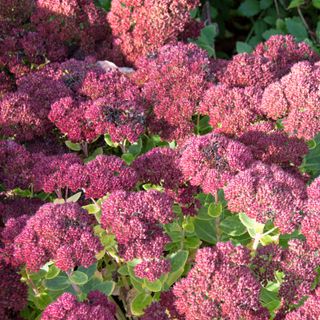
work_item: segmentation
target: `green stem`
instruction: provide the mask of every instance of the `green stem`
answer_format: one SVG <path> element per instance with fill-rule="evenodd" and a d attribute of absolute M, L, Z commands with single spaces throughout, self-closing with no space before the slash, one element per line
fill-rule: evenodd
<path fill-rule="evenodd" d="M 116 316 L 117 320 L 127 320 L 126 316 L 123 313 L 121 309 L 115 301 L 112 296 L 109 296 L 109 298 L 116 306 Z"/>

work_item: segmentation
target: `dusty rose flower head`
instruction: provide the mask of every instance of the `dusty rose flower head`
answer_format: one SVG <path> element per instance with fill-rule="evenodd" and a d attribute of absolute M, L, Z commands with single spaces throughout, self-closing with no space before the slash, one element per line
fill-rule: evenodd
<path fill-rule="evenodd" d="M 184 126 L 185 123 L 190 123 L 192 119 L 192 115 L 196 113 L 203 93 L 207 85 L 206 79 L 209 71 L 209 60 L 205 52 L 193 44 L 187 44 L 179 43 L 174 45 L 166 45 L 153 53 L 138 61 L 137 65 L 138 69 L 134 76 L 136 82 L 143 84 L 143 93 L 148 105 L 152 109 L 155 119 L 162 120 L 175 127 Z"/>
<path fill-rule="evenodd" d="M 319 111 L 317 107 L 320 98 L 318 90 L 318 86 L 320 73 L 319 63 L 313 64 L 311 62 L 304 61 L 295 64 L 291 69 L 290 73 L 285 76 L 279 81 L 273 83 L 267 87 L 263 95 L 261 105 L 261 111 L 268 117 L 275 120 L 283 118 L 282 123 L 286 132 L 297 137 L 309 140 L 313 138 L 320 130 L 320 122 L 318 121 Z"/>
<path fill-rule="evenodd" d="M 199 4 L 198 0 L 193 1 L 187 0 L 177 0 L 171 1 L 167 0 L 161 1 L 150 0 L 146 1 L 136 0 L 123 0 L 125 1 L 116 0 L 111 3 L 111 10 L 108 16 L 108 21 L 112 29 L 112 33 L 115 38 L 114 45 L 120 49 L 128 63 L 135 64 L 138 58 L 154 51 L 164 45 L 171 42 L 175 42 L 180 34 L 191 21 L 190 10 L 196 8 Z"/>
<path fill-rule="evenodd" d="M 84 172 L 81 175 L 81 168 L 83 172 L 82 162 L 78 155 L 70 153 L 47 156 L 42 153 L 33 155 L 34 163 L 31 173 L 32 173 L 32 178 L 33 186 L 35 191 L 40 191 L 42 190 L 47 193 L 58 192 L 65 188 L 69 188 L 75 192 L 83 186 L 85 177 Z"/>
<path fill-rule="evenodd" d="M 169 148 L 156 147 L 144 154 L 138 157 L 132 164 L 132 168 L 135 169 L 139 177 L 139 181 L 145 183 L 150 183 L 158 185 L 162 185 L 167 188 L 174 189 L 183 182 L 182 172 L 179 167 L 179 154 L 177 150 Z"/>
<path fill-rule="evenodd" d="M 250 258 L 250 253 L 248 249 L 241 246 L 235 247 L 229 242 L 227 243 L 219 243 L 214 247 L 207 247 L 198 250 L 195 264 L 187 276 L 175 284 L 173 291 L 175 298 L 174 304 L 179 314 L 184 316 L 185 320 L 210 320 L 214 318 L 227 318 L 231 320 L 246 319 L 269 319 L 268 311 L 261 306 L 259 298 L 261 286 L 249 268 Z"/>
<path fill-rule="evenodd" d="M 36 214 L 28 220 L 26 225 L 21 233 L 16 237 L 14 242 L 15 250 L 14 254 L 17 261 L 25 264 L 30 271 L 35 272 L 39 270 L 42 265 L 51 260 L 54 260 L 57 267 L 64 271 L 68 271 L 72 269 L 76 266 L 81 266 L 88 267 L 95 262 L 95 255 L 102 247 L 98 238 L 94 236 L 91 224 L 92 220 L 85 210 L 76 203 L 55 204 L 49 203 L 40 207 Z"/>
<path fill-rule="evenodd" d="M 154 190 L 146 192 L 133 192 L 117 191 L 112 193 L 102 206 L 102 213 L 101 222 L 103 227 L 115 234 L 119 247 L 119 254 L 127 261 L 137 258 L 157 258 L 161 257 L 165 244 L 169 243 L 170 239 L 164 232 L 160 224 L 169 223 L 174 217 L 172 209 L 173 203 L 171 197 L 163 193 Z"/>
<path fill-rule="evenodd" d="M 115 318 L 116 308 L 114 304 L 110 302 L 106 296 L 102 293 L 98 291 L 93 291 L 88 294 L 87 299 L 83 302 L 79 302 L 75 296 L 70 293 L 64 293 L 54 302 L 49 305 L 44 311 L 41 316 L 41 320 L 53 320 L 51 319 L 60 320 L 70 319 L 85 320 L 94 320 L 98 319 L 105 320 L 114 320 Z"/>
<path fill-rule="evenodd" d="M 27 189 L 31 183 L 31 170 L 33 166 L 33 160 L 31 155 L 24 147 L 13 141 L 7 140 L 9 141 L 0 141 L 0 180 L 4 185 L 8 189 L 12 189 L 16 188 Z"/>
<path fill-rule="evenodd" d="M 306 188 L 304 182 L 298 178 L 286 172 L 276 165 L 268 165 L 261 162 L 255 162 L 250 168 L 239 173 L 231 179 L 224 189 L 229 210 L 236 212 L 244 212 L 250 217 L 256 219 L 258 222 L 265 223 L 271 218 L 276 226 L 279 227 L 280 231 L 286 233 L 290 233 L 298 226 L 302 219 L 302 211 L 306 197 Z"/>
<path fill-rule="evenodd" d="M 253 160 L 250 149 L 239 142 L 232 140 L 220 134 L 211 133 L 206 135 L 193 137 L 187 140 L 182 147 L 182 155 L 180 161 L 180 167 L 186 180 L 189 180 L 191 185 L 197 186 L 201 186 L 205 193 L 215 193 L 218 189 L 223 187 L 237 172 L 243 170 L 249 166 Z"/>
<path fill-rule="evenodd" d="M 301 319 L 308 320 L 319 319 L 320 317 L 320 288 L 317 288 L 313 294 L 309 296 L 309 297 L 304 304 L 297 309 L 288 313 L 285 317 L 285 320 L 303 320 Z"/>
<path fill-rule="evenodd" d="M 128 190 L 132 189 L 135 185 L 137 181 L 137 175 L 134 169 L 128 167 L 124 161 L 116 156 L 98 155 L 95 159 L 87 163 L 84 167 L 85 181 L 83 185 L 85 192 L 86 198 L 93 198 L 97 199 L 102 197 L 114 191 L 119 190 Z"/>
<path fill-rule="evenodd" d="M 241 53 L 234 56 L 231 61 L 227 65 L 222 75 L 219 79 L 222 83 L 232 87 L 239 87 L 256 86 L 260 88 L 264 88 L 271 83 L 275 81 L 279 77 L 277 68 L 269 59 L 262 56 L 256 56 L 252 54 L 245 53 Z"/>
<path fill-rule="evenodd" d="M 285 133 L 275 129 L 275 123 L 269 122 L 260 123 L 254 124 L 247 128 L 247 131 L 239 137 L 239 141 L 246 145 L 250 148 L 255 159 L 269 164 L 273 163 L 285 168 L 293 166 L 297 167 L 302 163 L 302 159 L 308 152 L 308 146 L 304 141 L 295 137 L 290 137 Z"/>
<path fill-rule="evenodd" d="M 198 111 L 204 115 L 209 115 L 210 119 L 209 122 L 215 132 L 223 133 L 233 135 L 241 133 L 247 130 L 248 126 L 258 118 L 258 109 L 263 91 L 261 89 L 253 87 L 238 88 L 238 87 L 231 88 L 223 84 L 221 85 L 211 85 L 204 95 Z"/>
<path fill-rule="evenodd" d="M 5 320 L 20 319 L 19 313 L 27 304 L 27 286 L 23 283 L 19 281 L 21 277 L 16 270 L 7 265 L 2 261 L 0 259 L 0 284 L 1 288 L 0 293 L 0 319 Z"/>
<path fill-rule="evenodd" d="M 319 57 L 317 53 L 311 49 L 309 45 L 304 42 L 297 43 L 292 35 L 274 35 L 269 38 L 266 42 L 258 44 L 253 54 L 256 56 L 263 56 L 267 58 L 273 62 L 277 66 L 278 72 L 282 75 L 286 74 L 290 69 L 293 64 L 300 61 L 306 60 L 314 62 L 319 60 Z"/>
<path fill-rule="evenodd" d="M 149 260 L 145 260 L 135 266 L 134 271 L 135 275 L 140 278 L 145 278 L 150 281 L 154 281 L 158 279 L 164 274 L 169 272 L 171 268 L 170 262 L 169 260 L 161 259 L 156 258 L 156 259 Z"/>

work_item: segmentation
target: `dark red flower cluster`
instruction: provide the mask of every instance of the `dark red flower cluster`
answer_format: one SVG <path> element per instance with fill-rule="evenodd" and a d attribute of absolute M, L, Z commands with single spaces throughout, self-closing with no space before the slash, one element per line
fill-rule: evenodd
<path fill-rule="evenodd" d="M 34 162 L 31 173 L 32 173 L 32 181 L 34 190 L 38 192 L 42 190 L 48 193 L 56 192 L 60 195 L 62 189 L 67 188 L 75 192 L 83 186 L 84 175 L 82 172 L 82 162 L 78 155 L 70 153 L 50 156 L 47 156 L 42 153 L 32 155 Z"/>
<path fill-rule="evenodd" d="M 89 162 L 84 166 L 84 170 L 85 180 L 83 185 L 85 193 L 86 198 L 93 198 L 97 199 L 102 197 L 109 193 L 119 190 L 125 190 L 129 191 L 134 187 L 137 181 L 137 176 L 135 170 L 127 166 L 123 160 L 115 156 L 98 155 L 95 160 Z"/>
<path fill-rule="evenodd" d="M 207 320 L 225 318 L 232 320 L 245 319 L 254 319 L 256 320 L 269 319 L 269 312 L 261 306 L 259 299 L 261 285 L 250 269 L 250 254 L 249 250 L 241 246 L 235 247 L 229 242 L 226 243 L 219 243 L 214 247 L 206 247 L 198 250 L 196 258 L 195 264 L 187 276 L 175 284 L 173 291 L 175 300 L 174 303 L 179 314 L 184 316 L 185 320 Z"/>
<path fill-rule="evenodd" d="M 308 146 L 304 141 L 295 137 L 288 137 L 284 132 L 277 130 L 272 122 L 261 122 L 263 123 L 258 123 L 247 128 L 246 132 L 239 137 L 239 141 L 250 147 L 252 153 L 255 159 L 270 164 L 276 164 L 284 168 L 298 167 L 302 162 L 303 157 L 308 153 Z"/>
<path fill-rule="evenodd" d="M 235 135 L 247 131 L 250 124 L 257 120 L 259 115 L 258 110 L 261 98 L 263 92 L 262 89 L 253 87 L 230 87 L 224 84 L 213 85 L 213 83 L 205 93 L 200 105 L 199 112 L 204 115 L 209 115 L 210 119 L 210 124 L 214 129 L 215 132 L 224 133 L 230 135 Z"/>
<path fill-rule="evenodd" d="M 138 87 L 131 82 L 126 76 L 122 75 L 119 71 L 113 70 L 106 72 L 101 68 L 94 64 L 89 59 L 84 62 L 74 60 L 70 60 L 58 66 L 58 70 L 53 66 L 50 71 L 54 74 L 52 75 L 72 90 L 72 94 L 57 101 L 52 105 L 49 118 L 72 142 L 91 142 L 100 135 L 108 133 L 114 142 L 120 142 L 127 139 L 131 142 L 137 141 L 139 136 L 144 130 L 144 125 L 145 119 L 144 108 Z"/>
<path fill-rule="evenodd" d="M 19 235 L 25 226 L 29 218 L 36 213 L 40 206 L 44 204 L 41 200 L 37 199 L 14 198 L 12 199 L 1 199 L 0 206 L 0 226 L 3 224 L 3 228 L 0 227 L 0 260 L 4 261 L 12 266 L 17 267 L 18 264 L 14 256 L 14 241 L 15 237 Z"/>
<path fill-rule="evenodd" d="M 0 133 L 8 137 L 15 137 L 16 140 L 23 141 L 31 140 L 37 137 L 46 136 L 53 127 L 52 123 L 49 121 L 48 116 L 52 104 L 58 99 L 70 95 L 70 90 L 64 84 L 49 77 L 43 72 L 36 72 L 19 79 L 17 91 L 6 94 L 0 101 Z"/>
<path fill-rule="evenodd" d="M 25 264 L 29 270 L 35 272 L 39 270 L 42 265 L 51 260 L 55 261 L 56 266 L 65 271 L 70 271 L 76 266 L 82 266 L 87 267 L 91 265 L 95 262 L 95 254 L 102 249 L 99 239 L 93 235 L 92 225 L 92 220 L 85 210 L 75 203 L 56 204 L 48 203 L 39 208 L 35 215 L 30 218 L 27 222 L 21 233 L 15 238 L 14 243 L 15 250 L 14 253 L 15 257 L 20 263 Z"/>
<path fill-rule="evenodd" d="M 134 64 L 140 57 L 153 52 L 164 45 L 176 41 L 178 37 L 190 23 L 191 19 L 189 11 L 195 8 L 199 5 L 199 0 L 176 0 L 172 1 L 168 0 L 159 1 L 151 0 L 144 1 L 140 0 L 114 0 L 111 4 L 111 10 L 108 15 L 108 19 L 114 38 L 114 45 L 119 48 L 124 56 L 127 63 Z"/>
<path fill-rule="evenodd" d="M 150 281 L 154 281 L 160 278 L 162 274 L 164 274 L 170 271 L 171 267 L 170 263 L 168 260 L 155 258 L 156 259 L 146 260 L 140 263 L 135 266 L 134 271 L 135 275 L 140 278 L 145 278 L 149 280 Z"/>
<path fill-rule="evenodd" d="M 138 272 L 138 276 L 146 276 L 150 279 L 154 279 L 168 270 L 168 264 L 161 259 L 165 245 L 170 242 L 170 238 L 165 234 L 160 224 L 165 224 L 171 222 L 174 217 L 172 209 L 173 203 L 171 197 L 163 193 L 152 190 L 145 192 L 133 192 L 117 191 L 112 193 L 102 206 L 102 214 L 101 221 L 102 225 L 107 231 L 111 231 L 116 237 L 119 253 L 125 260 L 129 261 L 135 258 L 139 258 L 146 261 L 135 267 Z M 146 265 L 150 265 L 153 267 L 146 270 Z M 150 259 L 154 259 L 151 263 L 150 264 Z"/>
<path fill-rule="evenodd" d="M 284 277 L 281 283 L 279 291 L 279 295 L 282 300 L 278 318 L 281 319 L 280 314 L 288 312 L 293 304 L 298 304 L 304 296 L 309 296 L 313 290 L 313 284 L 317 277 L 317 268 L 320 262 L 320 258 L 318 255 L 318 251 L 313 249 L 305 242 L 295 239 L 297 240 L 290 240 L 288 248 L 282 248 L 274 244 L 258 248 L 256 255 L 253 260 L 253 269 L 258 276 L 260 281 L 265 284 L 269 281 L 274 281 L 276 271 L 284 272 Z"/>
<path fill-rule="evenodd" d="M 253 53 L 256 56 L 262 56 L 272 61 L 275 65 L 279 75 L 285 75 L 290 69 L 292 65 L 300 61 L 309 60 L 307 61 L 315 62 L 319 60 L 319 55 L 315 51 L 311 49 L 309 45 L 304 42 L 297 43 L 292 35 L 277 35 L 269 38 L 266 42 L 258 44 Z"/>
<path fill-rule="evenodd" d="M 177 149 L 173 149 L 165 147 L 158 147 L 152 149 L 146 153 L 138 157 L 132 164 L 132 168 L 135 169 L 139 177 L 139 181 L 145 183 L 151 183 L 157 185 L 161 185 L 166 188 L 171 189 L 176 189 L 179 185 L 183 183 L 183 178 L 182 173 L 179 167 L 179 153 Z"/>
<path fill-rule="evenodd" d="M 113 303 L 109 301 L 107 297 L 102 293 L 98 291 L 93 291 L 88 294 L 87 299 L 83 302 L 79 302 L 75 296 L 70 293 L 65 293 L 60 296 L 57 300 L 49 305 L 44 311 L 41 316 L 41 320 L 63 320 L 67 319 L 88 320 L 115 320 L 116 307 Z"/>
<path fill-rule="evenodd" d="M 3 320 L 10 320 L 15 319 L 20 320 L 19 312 L 27 305 L 27 286 L 20 282 L 20 277 L 16 270 L 7 265 L 0 260 L 0 288 L 1 286 L 0 295 L 0 318 Z"/>
<path fill-rule="evenodd" d="M 204 192 L 215 194 L 220 188 L 224 187 L 237 172 L 244 170 L 252 163 L 253 159 L 250 149 L 241 143 L 219 134 L 211 133 L 206 135 L 193 137 L 186 141 L 182 148 L 182 153 L 180 161 L 180 167 L 183 173 L 185 179 L 190 181 L 191 185 L 197 186 L 201 186 Z"/>
<path fill-rule="evenodd" d="M 207 79 L 210 71 L 209 60 L 205 52 L 193 44 L 187 44 L 179 43 L 175 45 L 167 45 L 141 59 L 137 63 L 137 71 L 134 75 L 135 81 L 143 86 L 142 91 L 149 107 L 152 112 L 151 117 L 150 129 L 158 134 L 166 140 L 182 139 L 187 135 L 193 132 L 192 116 L 198 112 L 198 106 L 202 98 L 203 93 L 207 85 Z"/>
<path fill-rule="evenodd" d="M 22 146 L 13 141 L 8 140 L 6 141 L 0 141 L 0 180 L 4 185 L 7 189 L 11 189 L 18 188 L 27 189 L 31 183 L 31 171 L 33 164 L 33 160 L 29 152 Z"/>
<path fill-rule="evenodd" d="M 265 223 L 271 218 L 275 224 L 283 233 L 291 233 L 299 224 L 303 218 L 302 211 L 304 207 L 304 202 L 307 198 L 306 187 L 304 182 L 300 179 L 283 170 L 279 167 L 275 165 L 269 165 L 258 161 L 253 164 L 250 168 L 239 173 L 229 181 L 228 185 L 224 188 L 226 200 L 228 201 L 228 209 L 234 212 L 244 212 L 250 217 L 256 219 L 258 222 Z"/>

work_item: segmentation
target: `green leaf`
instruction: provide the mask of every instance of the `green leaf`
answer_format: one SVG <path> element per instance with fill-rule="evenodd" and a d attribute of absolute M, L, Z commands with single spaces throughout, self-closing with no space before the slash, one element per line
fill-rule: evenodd
<path fill-rule="evenodd" d="M 211 217 L 215 218 L 220 216 L 223 210 L 222 203 L 220 202 L 216 204 L 214 203 L 210 203 L 209 207 L 208 208 L 208 215 Z"/>
<path fill-rule="evenodd" d="M 89 280 L 87 275 L 83 272 L 76 270 L 69 276 L 69 280 L 73 283 L 79 285 L 83 285 L 87 283 L 88 281 Z"/>
<path fill-rule="evenodd" d="M 239 213 L 239 218 L 242 223 L 247 229 L 250 235 L 254 238 L 256 234 L 261 234 L 263 233 L 264 225 L 255 221 L 254 219 L 249 218 L 246 214 L 242 213 Z"/>
<path fill-rule="evenodd" d="M 52 279 L 45 280 L 45 285 L 49 290 L 56 291 L 60 291 L 65 289 L 71 285 L 67 276 L 58 276 Z"/>
<path fill-rule="evenodd" d="M 107 145 L 113 148 L 116 148 L 118 145 L 118 143 L 116 143 L 112 142 L 111 138 L 109 134 L 105 134 L 104 137 L 104 139 Z"/>
<path fill-rule="evenodd" d="M 297 40 L 300 41 L 305 39 L 308 37 L 308 33 L 306 29 L 301 20 L 293 18 L 286 18 L 285 21 L 285 23 L 289 33 L 296 37 Z"/>
<path fill-rule="evenodd" d="M 102 155 L 103 153 L 103 149 L 104 148 L 100 147 L 98 148 L 88 157 L 84 160 L 84 163 L 87 163 L 95 159 L 98 155 Z"/>
<path fill-rule="evenodd" d="M 302 166 L 301 164 L 300 169 L 301 171 L 309 173 L 312 177 L 313 178 L 315 178 L 320 175 L 320 134 L 318 134 L 313 140 L 312 146 L 310 147 L 313 147 L 309 149 L 309 153 L 303 158 Z"/>
<path fill-rule="evenodd" d="M 189 252 L 186 250 L 182 250 L 169 255 L 169 256 L 171 267 L 171 272 L 174 272 L 180 269 L 181 268 L 183 268 L 188 258 Z"/>
<path fill-rule="evenodd" d="M 130 153 L 135 156 L 139 155 L 141 153 L 142 147 L 142 140 L 143 139 L 139 138 L 138 142 L 136 142 L 130 145 L 128 149 L 129 153 Z"/>
<path fill-rule="evenodd" d="M 130 153 L 124 153 L 126 154 L 122 154 L 121 158 L 129 165 L 131 164 L 134 159 L 134 155 Z"/>
<path fill-rule="evenodd" d="M 89 214 L 95 214 L 99 212 L 100 211 L 100 207 L 96 204 L 91 204 L 87 205 L 82 207 L 82 208 L 88 211 Z"/>
<path fill-rule="evenodd" d="M 184 240 L 184 248 L 189 249 L 196 249 L 201 245 L 201 241 L 197 236 L 193 236 L 191 237 L 186 237 Z"/>
<path fill-rule="evenodd" d="M 315 8 L 320 9 L 320 0 L 312 0 L 312 4 Z"/>
<path fill-rule="evenodd" d="M 113 292 L 115 288 L 116 284 L 114 281 L 103 281 L 92 287 L 92 290 L 97 290 L 103 293 L 108 296 L 110 296 Z"/>
<path fill-rule="evenodd" d="M 289 9 L 296 8 L 304 4 L 304 0 L 292 0 L 289 5 L 288 8 Z"/>
<path fill-rule="evenodd" d="M 54 264 L 50 266 L 49 270 L 45 276 L 46 279 L 53 279 L 59 275 L 60 271 L 59 267 L 58 269 Z"/>
<path fill-rule="evenodd" d="M 105 11 L 109 11 L 111 7 L 111 0 L 98 0 L 98 2 L 99 6 L 103 8 Z"/>
<path fill-rule="evenodd" d="M 271 313 L 279 307 L 281 302 L 277 294 L 277 292 L 270 291 L 264 288 L 262 288 L 260 292 L 260 300 L 262 305 L 269 310 L 270 314 Z"/>
<path fill-rule="evenodd" d="M 207 220 L 201 220 L 197 218 L 196 217 L 194 224 L 195 228 L 195 232 L 196 234 L 199 238 L 200 239 L 207 242 L 211 244 L 215 244 L 217 240 L 216 241 L 215 226 L 215 222 L 212 218 L 212 220 L 205 221 Z"/>
<path fill-rule="evenodd" d="M 40 294 L 42 295 L 36 297 L 33 301 L 37 307 L 38 309 L 43 310 L 52 302 L 51 296 L 45 293 Z"/>
<path fill-rule="evenodd" d="M 245 42 L 239 41 L 236 42 L 236 47 L 237 53 L 251 53 L 253 49 L 252 46 Z"/>
<path fill-rule="evenodd" d="M 204 43 L 210 46 L 212 46 L 218 34 L 218 29 L 216 24 L 210 24 L 202 29 L 201 32 L 200 38 L 204 41 Z"/>
<path fill-rule="evenodd" d="M 259 13 L 260 11 L 260 5 L 258 0 L 246 0 L 242 2 L 238 9 L 241 15 L 248 17 L 251 17 Z"/>
<path fill-rule="evenodd" d="M 283 33 L 279 30 L 275 29 L 271 28 L 273 29 L 269 29 L 265 31 L 262 35 L 263 39 L 268 40 L 271 36 L 281 34 Z"/>
<path fill-rule="evenodd" d="M 77 271 L 78 271 L 82 272 L 86 274 L 89 280 L 93 277 L 97 269 L 97 263 L 94 263 L 94 264 L 87 268 L 81 267 L 83 266 L 79 267 L 78 267 Z"/>
<path fill-rule="evenodd" d="M 221 230 L 225 233 L 231 236 L 239 236 L 246 233 L 247 231 L 246 227 L 242 224 L 240 220 L 238 215 L 232 215 L 221 221 L 220 226 Z"/>
<path fill-rule="evenodd" d="M 54 199 L 53 203 L 56 204 L 64 204 L 65 202 L 66 201 L 62 198 L 58 198 Z"/>
<path fill-rule="evenodd" d="M 162 283 L 160 279 L 158 279 L 155 281 L 151 282 L 146 279 L 144 279 L 144 285 L 149 291 L 154 292 L 160 292 L 162 288 Z"/>
<path fill-rule="evenodd" d="M 268 8 L 273 4 L 273 0 L 260 0 L 260 6 L 261 10 L 264 10 Z"/>
<path fill-rule="evenodd" d="M 65 142 L 66 145 L 70 150 L 75 151 L 79 151 L 81 150 L 81 146 L 80 143 L 74 143 L 68 140 L 66 141 Z"/>
<path fill-rule="evenodd" d="M 75 202 L 73 203 L 77 202 L 81 197 L 82 193 L 81 191 L 73 195 L 66 200 L 66 202 L 70 203 L 71 202 Z"/>
<path fill-rule="evenodd" d="M 117 271 L 119 274 L 124 276 L 129 275 L 129 273 L 127 265 L 124 265 L 120 267 Z"/>
<path fill-rule="evenodd" d="M 138 293 L 138 294 L 131 302 L 130 307 L 131 311 L 134 316 L 139 316 L 143 315 L 144 311 L 144 309 L 150 305 L 152 301 L 152 297 L 147 293 Z"/>

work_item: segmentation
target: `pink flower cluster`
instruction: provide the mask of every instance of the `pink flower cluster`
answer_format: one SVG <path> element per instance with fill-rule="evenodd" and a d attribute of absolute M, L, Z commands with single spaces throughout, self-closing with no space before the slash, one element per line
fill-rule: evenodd
<path fill-rule="evenodd" d="M 49 118 L 72 142 L 91 142 L 96 139 L 99 135 L 108 133 L 114 142 L 120 142 L 127 139 L 131 142 L 137 141 L 140 134 L 144 131 L 145 111 L 138 88 L 126 76 L 122 75 L 119 71 L 111 70 L 107 72 L 93 64 L 88 60 L 84 62 L 74 60 L 70 60 L 58 66 L 58 70 L 50 70 L 55 78 L 57 78 L 72 90 L 72 94 L 66 96 L 52 104 Z"/>
<path fill-rule="evenodd" d="M 25 264 L 30 271 L 35 272 L 39 270 L 42 265 L 51 260 L 55 261 L 57 267 L 64 271 L 69 271 L 78 266 L 88 267 L 95 262 L 95 254 L 102 249 L 99 239 L 93 235 L 92 224 L 92 220 L 85 210 L 75 203 L 56 204 L 48 203 L 39 208 L 39 209 L 27 222 L 21 233 L 14 239 L 14 253 L 15 257 L 20 263 Z"/>
<path fill-rule="evenodd" d="M 18 264 L 14 256 L 14 241 L 15 237 L 19 235 L 25 226 L 29 218 L 36 213 L 40 206 L 44 204 L 41 200 L 37 199 L 14 198 L 12 199 L 1 199 L 0 208 L 1 213 L 0 216 L 0 225 L 3 224 L 3 228 L 0 227 L 0 260 L 2 260 L 14 267 L 18 267 Z"/>
<path fill-rule="evenodd" d="M 134 78 L 137 83 L 142 85 L 142 91 L 147 103 L 148 107 L 152 113 L 150 116 L 150 130 L 158 134 L 166 140 L 182 139 L 191 134 L 193 130 L 192 117 L 198 110 L 198 106 L 202 98 L 203 93 L 207 85 L 207 79 L 210 71 L 209 60 L 205 52 L 193 44 L 187 44 L 179 43 L 175 45 L 167 45 L 141 59 L 137 63 L 137 71 L 134 75 Z"/>
<path fill-rule="evenodd" d="M 303 305 L 298 308 L 298 309 L 288 313 L 285 318 L 285 320 L 302 320 L 300 319 L 311 320 L 316 319 L 320 317 L 320 288 L 318 288 L 307 300 Z"/>
<path fill-rule="evenodd" d="M 224 189 L 226 199 L 228 202 L 228 209 L 234 212 L 244 212 L 250 217 L 256 219 L 258 222 L 265 223 L 271 218 L 275 224 L 283 233 L 291 233 L 299 224 L 303 218 L 302 211 L 304 206 L 304 202 L 307 198 L 306 187 L 303 181 L 295 176 L 288 173 L 275 165 L 269 165 L 258 161 L 252 164 L 250 168 L 239 173 L 229 181 L 228 185 Z"/>
<path fill-rule="evenodd" d="M 282 119 L 282 123 L 286 132 L 291 135 L 308 140 L 312 139 L 320 131 L 319 116 L 319 112 L 317 106 L 319 102 L 319 94 L 317 89 L 318 85 L 320 72 L 319 63 L 314 63 L 307 61 L 294 64 L 289 73 L 278 81 L 273 83 L 268 86 L 263 94 L 261 105 L 261 111 L 269 118 L 275 120 Z"/>
<path fill-rule="evenodd" d="M 115 234 L 118 245 L 119 254 L 126 260 L 129 261 L 135 258 L 139 258 L 145 260 L 136 266 L 137 276 L 144 276 L 150 279 L 156 279 L 163 273 L 168 271 L 168 264 L 161 259 L 165 244 L 170 243 L 170 238 L 165 234 L 163 229 L 160 224 L 165 224 L 171 222 L 174 217 L 172 209 L 173 202 L 170 196 L 154 190 L 144 192 L 133 192 L 117 191 L 112 193 L 102 206 L 102 213 L 101 222 L 103 227 L 107 230 Z"/>
<path fill-rule="evenodd" d="M 151 0 L 144 1 L 140 0 L 114 0 L 111 4 L 111 10 L 108 15 L 108 19 L 114 38 L 114 45 L 119 48 L 124 56 L 127 63 L 134 64 L 140 57 L 153 52 L 164 45 L 176 41 L 178 37 L 189 24 L 191 20 L 190 14 L 190 10 L 196 8 L 199 4 L 199 0 L 176 0 L 172 1 L 168 0 L 159 1 Z"/>
<path fill-rule="evenodd" d="M 311 248 L 315 250 L 320 248 L 320 219 L 319 215 L 320 209 L 320 179 L 318 176 L 307 189 L 308 195 L 308 200 L 306 206 L 306 215 L 302 222 L 301 226 L 301 230 L 302 234 L 306 237 L 306 241 Z"/>
<path fill-rule="evenodd" d="M 244 170 L 250 165 L 253 160 L 253 158 L 249 148 L 239 142 L 228 138 L 219 134 L 211 133 L 206 135 L 192 137 L 186 141 L 182 147 L 182 154 L 180 160 L 180 167 L 185 179 L 190 181 L 191 185 L 200 186 L 205 193 L 210 193 L 215 194 L 220 188 L 224 187 L 237 172 Z"/>
<path fill-rule="evenodd" d="M 269 312 L 261 306 L 259 299 L 260 291 L 262 287 L 252 272 L 249 267 L 250 261 L 250 254 L 249 250 L 241 246 L 235 247 L 229 242 L 226 243 L 219 243 L 214 247 L 206 247 L 198 250 L 196 257 L 195 264 L 187 276 L 175 284 L 173 289 L 174 299 L 174 304 L 179 314 L 186 320 L 210 320 L 214 318 L 227 318 L 231 320 L 246 319 L 258 320 L 269 319 Z"/>
<path fill-rule="evenodd" d="M 319 266 L 320 260 L 317 250 L 313 250 L 307 243 L 296 239 L 294 240 L 290 240 L 288 248 L 282 248 L 274 244 L 258 248 L 256 255 L 253 260 L 253 269 L 259 278 L 260 281 L 265 284 L 269 281 L 274 281 L 275 273 L 277 271 L 283 272 L 285 276 L 280 286 L 279 293 L 281 300 L 281 307 L 277 312 L 277 319 L 283 319 L 282 315 L 287 313 L 293 304 L 298 304 L 304 296 L 309 296 L 313 291 L 313 284 L 317 276 L 317 267 Z"/>
<path fill-rule="evenodd" d="M 75 296 L 70 293 L 64 293 L 54 302 L 49 305 L 44 311 L 41 316 L 41 320 L 62 320 L 66 319 L 89 320 L 115 320 L 116 306 L 111 302 L 107 298 L 104 294 L 98 291 L 93 291 L 88 294 L 87 299 L 83 302 L 79 302 Z"/>

